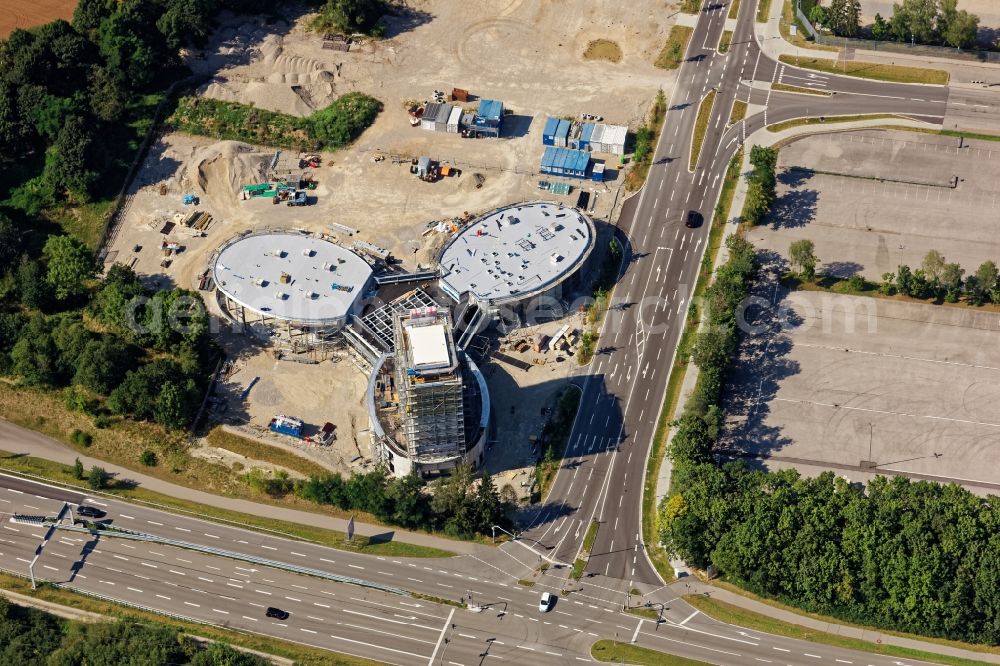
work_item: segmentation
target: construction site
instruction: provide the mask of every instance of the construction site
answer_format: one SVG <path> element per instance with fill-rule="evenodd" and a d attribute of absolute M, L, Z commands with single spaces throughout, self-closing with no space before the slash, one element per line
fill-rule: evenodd
<path fill-rule="evenodd" d="M 206 79 L 194 94 L 300 116 L 310 115 L 347 92 L 364 92 L 381 100 L 385 110 L 351 147 L 335 152 L 304 153 L 167 131 L 153 140 L 102 259 L 131 265 L 150 286 L 201 289 L 232 365 L 209 404 L 212 416 L 266 442 L 297 447 L 348 473 L 386 458 L 371 442 L 365 386 L 380 358 L 393 350 L 395 315 L 417 307 L 434 307 L 449 313 L 460 374 L 467 376 L 472 363 L 503 386 L 491 396 L 508 410 L 531 385 L 546 386 L 535 402 L 543 404 L 580 368 L 572 359 L 581 328 L 573 300 L 588 294 L 587 270 L 625 197 L 613 167 L 603 182 L 546 174 L 540 202 L 539 170 L 546 117 L 599 118 L 633 129 L 642 122 L 657 90 L 673 76 L 651 66 L 673 22 L 653 24 L 644 18 L 659 8 L 656 2 L 582 10 L 569 17 L 541 0 L 516 3 L 499 15 L 484 1 L 458 4 L 437 0 L 413 3 L 398 15 L 386 16 L 386 38 L 340 40 L 309 31 L 310 14 L 287 14 L 287 21 L 224 15 L 205 49 L 188 53 L 187 64 Z M 492 239 L 476 233 L 518 202 L 536 202 L 492 240 L 501 246 L 476 251 L 479 267 L 512 274 L 496 285 L 512 303 L 496 303 L 472 277 L 472 263 L 445 279 L 440 268 L 444 253 Z M 502 433 L 485 441 L 474 462 L 501 471 L 532 465 L 530 444 Z M 624 63 L 586 61 L 581 56 L 591 38 L 615 38 L 624 46 Z M 451 106 L 441 128 L 424 132 L 409 110 Z M 326 271 L 319 247 L 337 253 L 350 267 L 350 280 Z M 303 421 L 300 438 L 272 431 L 268 425 L 278 415 Z M 531 317 L 517 302 L 538 295 L 550 296 L 543 316 Z M 429 42 L 446 55 L 432 72 L 419 55 Z M 553 233 L 541 212 L 546 205 L 564 226 Z M 321 430 L 329 424 L 337 436 L 319 446 Z M 482 253 L 496 251 L 501 265 L 481 263 Z M 495 75 L 497 51 L 506 53 L 503 76 Z M 273 243 L 275 234 L 297 239 L 295 244 Z M 517 232 L 538 249 L 518 248 Z M 317 244 L 311 257 L 297 240 Z M 620 157 L 609 153 L 603 161 L 616 168 Z M 559 243 L 558 262 L 548 247 Z M 629 77 L 614 75 L 627 64 Z M 538 336 L 556 344 L 538 345 Z"/>

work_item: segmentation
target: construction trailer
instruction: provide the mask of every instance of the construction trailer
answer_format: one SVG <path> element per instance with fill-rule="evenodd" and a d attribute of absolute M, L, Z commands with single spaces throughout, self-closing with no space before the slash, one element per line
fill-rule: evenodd
<path fill-rule="evenodd" d="M 594 126 L 589 142 L 589 149 L 594 152 L 608 153 L 620 156 L 624 154 L 628 131 L 627 127 L 619 125 L 613 125 L 598 123 Z"/>
<path fill-rule="evenodd" d="M 570 121 L 564 119 L 560 119 L 557 126 L 554 137 L 553 146 L 566 148 L 571 125 Z"/>
<path fill-rule="evenodd" d="M 589 154 L 585 152 L 566 148 L 553 147 L 545 147 L 540 166 L 540 171 L 545 174 L 557 175 L 581 179 L 586 177 L 590 159 Z"/>
<path fill-rule="evenodd" d="M 453 106 L 449 104 L 436 103 L 427 104 L 421 117 L 421 128 L 426 130 L 433 131 L 446 132 L 448 127 L 448 121 L 452 114 Z"/>
<path fill-rule="evenodd" d="M 504 107 L 502 102 L 498 100 L 486 99 L 480 100 L 477 112 L 474 114 L 472 130 L 479 136 L 499 137 L 501 131 L 504 112 Z"/>
<path fill-rule="evenodd" d="M 456 106 L 451 109 L 445 130 L 449 133 L 459 133 L 461 124 L 462 111 L 461 107 Z"/>
<path fill-rule="evenodd" d="M 554 117 L 547 117 L 542 134 L 542 141 L 543 145 L 551 146 L 555 144 L 555 136 L 561 119 Z"/>

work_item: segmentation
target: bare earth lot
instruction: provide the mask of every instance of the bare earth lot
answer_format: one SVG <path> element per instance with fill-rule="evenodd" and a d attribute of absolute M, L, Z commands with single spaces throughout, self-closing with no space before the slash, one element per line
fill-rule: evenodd
<path fill-rule="evenodd" d="M 1000 146 L 991 142 L 966 141 L 961 149 L 956 138 L 904 132 L 872 130 L 805 137 L 784 147 L 779 154 L 778 199 L 765 225 L 751 230 L 749 238 L 759 247 L 786 254 L 791 242 L 804 237 L 814 241 L 821 271 L 843 276 L 859 273 L 872 280 L 880 280 L 883 273 L 894 272 L 901 263 L 917 268 L 929 249 L 936 249 L 971 273 L 985 260 L 1000 260 L 1000 238 L 995 231 L 1000 212 Z M 949 186 L 957 175 L 957 188 Z"/>
<path fill-rule="evenodd" d="M 8 37 L 13 30 L 18 28 L 25 29 L 44 24 L 57 19 L 71 20 L 72 16 L 77 4 L 77 0 L 10 0 L 4 3 L 3 10 L 0 14 L 0 40 Z"/>
<path fill-rule="evenodd" d="M 1000 315 L 973 310 L 813 292 L 786 293 L 767 283 L 757 293 L 788 311 L 776 319 L 773 307 L 757 323 L 767 323 L 767 331 L 749 336 L 743 345 L 728 400 L 727 432 L 722 446 L 753 457 L 772 458 L 763 464 L 834 470 L 858 481 L 872 473 L 893 471 L 967 484 L 976 491 L 1000 489 L 1000 469 L 994 464 L 1000 454 L 1000 423 L 995 406 L 1000 398 Z"/>
<path fill-rule="evenodd" d="M 297 16 L 289 22 L 226 16 L 204 52 L 191 52 L 187 61 L 192 70 L 210 77 L 196 93 L 305 117 L 347 92 L 360 91 L 379 98 L 386 109 L 352 148 L 322 155 L 322 165 L 311 174 L 319 182 L 310 206 L 293 208 L 241 197 L 241 185 L 259 182 L 274 149 L 167 132 L 154 143 L 133 188 L 133 196 L 105 260 L 130 264 L 153 284 L 195 288 L 214 250 L 237 233 L 256 228 L 301 229 L 332 235 L 349 246 L 357 238 L 386 248 L 409 269 L 431 265 L 448 235 L 428 229 L 435 221 L 486 211 L 512 202 L 542 198 L 575 204 L 578 185 L 591 192 L 592 216 L 606 220 L 622 198 L 620 177 L 607 183 L 568 181 L 575 191 L 564 197 L 537 190 L 542 127 L 546 116 L 602 115 L 607 122 L 639 126 L 660 87 L 669 95 L 675 75 L 651 66 L 673 24 L 671 4 L 660 0 L 563 4 L 539 0 L 408 1 L 409 11 L 389 20 L 387 39 L 353 45 L 348 53 L 322 49 L 320 37 L 304 29 L 310 16 Z M 239 336 L 223 334 L 219 340 L 238 364 L 219 389 L 227 407 L 220 417 L 251 435 L 278 445 L 294 446 L 328 468 L 348 471 L 369 458 L 363 374 L 346 357 L 310 365 L 275 360 L 272 354 Z M 552 358 L 526 372 L 497 365 L 491 382 L 497 418 L 515 417 L 520 427 L 498 434 L 489 466 L 521 491 L 533 460 L 528 437 L 539 434 L 545 419 L 538 406 L 552 402 L 578 365 L 571 358 L 558 363 Z M 462 87 L 478 97 L 500 99 L 511 112 L 502 138 L 474 140 L 410 127 L 405 105 L 430 99 L 434 90 L 449 90 Z M 274 414 L 300 416 L 314 430 L 328 420 L 336 425 L 337 439 L 333 447 L 300 446 L 260 431 Z M 409 174 L 409 159 L 424 155 L 457 166 L 463 173 L 431 184 Z M 612 39 L 623 49 L 620 63 L 583 60 L 584 51 L 593 39 Z M 174 222 L 195 209 L 213 215 L 204 237 Z M 297 170 L 299 154 L 282 152 L 277 170 Z M 182 247 L 164 267 L 160 244 L 165 241 Z M 244 401 L 240 393 L 256 375 L 261 378 Z M 197 207 L 181 205 L 185 193 L 200 197 Z M 329 226 L 335 223 L 358 230 L 353 236 Z M 617 157 L 599 155 L 615 170 Z M 206 291 L 209 310 L 218 310 Z M 562 322 L 552 322 L 550 335 Z"/>

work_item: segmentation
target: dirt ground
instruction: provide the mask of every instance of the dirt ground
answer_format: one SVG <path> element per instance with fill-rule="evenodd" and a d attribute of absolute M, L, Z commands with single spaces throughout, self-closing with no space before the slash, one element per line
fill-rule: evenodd
<path fill-rule="evenodd" d="M 352 147 L 322 156 L 322 166 L 311 173 L 318 182 L 312 205 L 292 208 L 260 199 L 243 200 L 241 186 L 258 182 L 275 154 L 273 149 L 168 132 L 154 143 L 135 183 L 122 223 L 109 247 L 106 263 L 125 262 L 155 285 L 195 288 L 213 252 L 226 240 L 248 228 L 304 229 L 333 236 L 348 244 L 360 239 L 386 248 L 410 270 L 432 264 L 447 235 L 428 230 L 435 221 L 487 211 L 516 201 L 546 199 L 575 204 L 578 185 L 591 192 L 592 216 L 607 220 L 623 199 L 621 176 L 607 184 L 567 180 L 575 189 L 565 197 L 537 190 L 542 127 L 547 115 L 579 117 L 581 113 L 603 116 L 606 122 L 639 126 L 660 87 L 668 94 L 675 75 L 651 66 L 673 23 L 671 3 L 659 1 L 577 3 L 573 12 L 546 0 L 418 0 L 388 22 L 387 39 L 352 45 L 350 52 L 323 50 L 320 37 L 304 29 L 310 15 L 298 15 L 289 23 L 225 16 L 205 51 L 187 55 L 192 70 L 212 76 L 197 94 L 305 116 L 347 92 L 360 91 L 381 99 L 386 109 Z M 310 365 L 275 360 L 271 353 L 225 333 L 219 337 L 238 367 L 221 388 L 227 403 L 224 419 L 271 444 L 303 447 L 318 463 L 347 472 L 369 458 L 363 375 L 347 359 Z M 478 97 L 500 99 L 510 111 L 502 138 L 474 140 L 410 127 L 405 103 L 431 99 L 434 90 L 449 90 L 462 87 Z M 495 414 L 549 401 L 578 367 L 572 358 L 558 364 L 553 360 L 507 379 L 497 371 Z M 516 429 L 500 428 L 489 468 L 526 474 L 532 462 L 528 436 L 540 432 L 544 417 L 534 406 Z M 316 447 L 260 431 L 276 413 L 297 416 L 316 429 L 327 421 L 336 425 L 338 437 L 333 447 Z M 463 175 L 428 184 L 409 174 L 408 159 L 424 155 L 460 168 Z M 594 39 L 610 39 L 622 46 L 622 62 L 587 61 L 582 54 Z M 213 216 L 204 236 L 175 222 L 195 209 Z M 279 170 L 298 168 L 298 154 L 281 153 Z M 181 247 L 165 267 L 160 246 L 164 241 Z M 260 379 L 243 401 L 238 394 L 258 375 Z M 200 197 L 197 207 L 181 203 L 187 193 Z M 358 231 L 352 235 L 330 225 L 344 225 Z M 599 155 L 614 169 L 618 158 Z M 210 310 L 218 310 L 207 292 Z M 478 188 L 475 173 L 485 178 Z"/>
<path fill-rule="evenodd" d="M 0 39 L 6 39 L 15 28 L 25 29 L 44 24 L 57 19 L 71 20 L 78 0 L 11 0 L 4 3 L 3 10 L 0 14 Z"/>

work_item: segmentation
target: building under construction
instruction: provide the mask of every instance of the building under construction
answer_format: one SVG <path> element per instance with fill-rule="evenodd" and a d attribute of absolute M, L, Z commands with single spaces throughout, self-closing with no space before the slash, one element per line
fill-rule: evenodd
<path fill-rule="evenodd" d="M 368 402 L 376 458 L 393 474 L 401 477 L 414 471 L 425 477 L 446 473 L 463 461 L 477 466 L 481 461 L 489 416 L 489 403 L 485 380 L 473 361 L 460 352 L 453 339 L 451 317 L 445 310 L 429 307 L 396 314 L 393 321 L 394 353 L 384 354 L 376 363 L 369 381 Z"/>

